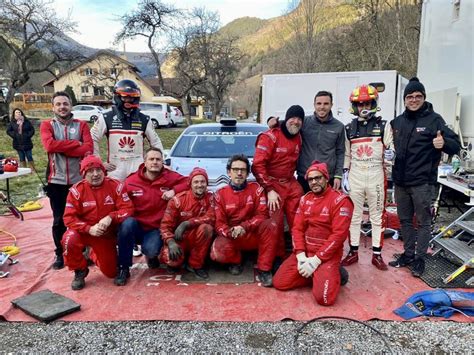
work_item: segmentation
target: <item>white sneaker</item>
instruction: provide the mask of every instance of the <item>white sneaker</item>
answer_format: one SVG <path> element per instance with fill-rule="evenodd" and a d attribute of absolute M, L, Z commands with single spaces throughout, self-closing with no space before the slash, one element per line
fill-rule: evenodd
<path fill-rule="evenodd" d="M 142 255 L 141 248 L 141 246 L 139 245 L 134 245 L 133 251 L 133 255 L 134 257 L 138 257 Z"/>

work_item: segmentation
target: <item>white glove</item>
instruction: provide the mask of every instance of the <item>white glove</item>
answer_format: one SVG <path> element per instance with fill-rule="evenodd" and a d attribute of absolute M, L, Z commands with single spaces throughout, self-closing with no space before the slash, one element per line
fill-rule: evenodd
<path fill-rule="evenodd" d="M 350 190 L 349 179 L 349 170 L 347 169 L 345 169 L 343 173 L 342 181 L 341 186 L 342 189 L 345 194 L 349 194 Z"/>
<path fill-rule="evenodd" d="M 303 252 L 302 252 L 296 255 L 296 257 L 298 262 L 297 264 L 297 268 L 299 273 L 302 274 L 302 269 L 303 265 L 306 263 L 307 259 L 306 254 Z"/>
<path fill-rule="evenodd" d="M 319 266 L 321 264 L 321 260 L 316 256 L 312 256 L 314 257 L 309 257 L 303 265 L 302 267 L 303 271 L 301 274 L 302 276 L 307 278 L 311 277 L 314 272 Z"/>
<path fill-rule="evenodd" d="M 392 149 L 386 149 L 384 152 L 384 159 L 388 161 L 392 161 L 395 157 L 395 151 Z"/>

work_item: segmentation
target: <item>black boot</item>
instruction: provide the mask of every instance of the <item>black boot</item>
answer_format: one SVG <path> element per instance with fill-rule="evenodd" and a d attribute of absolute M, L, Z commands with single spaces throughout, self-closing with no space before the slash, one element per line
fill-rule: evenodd
<path fill-rule="evenodd" d="M 72 291 L 73 290 L 80 290 L 84 288 L 85 286 L 85 279 L 89 272 L 89 269 L 87 268 L 83 270 L 75 270 L 75 276 L 71 284 Z"/>
<path fill-rule="evenodd" d="M 124 268 L 120 267 L 122 268 L 119 268 L 118 273 L 114 280 L 114 284 L 118 286 L 124 286 L 126 283 L 128 278 L 130 278 L 130 272 L 128 267 Z"/>
<path fill-rule="evenodd" d="M 267 287 L 271 287 L 272 285 L 272 275 L 271 271 L 265 271 L 257 270 L 258 276 L 262 286 Z"/>
<path fill-rule="evenodd" d="M 53 264 L 52 263 L 52 268 L 56 270 L 58 270 L 64 268 L 64 259 L 62 255 L 57 255 L 55 260 Z"/>

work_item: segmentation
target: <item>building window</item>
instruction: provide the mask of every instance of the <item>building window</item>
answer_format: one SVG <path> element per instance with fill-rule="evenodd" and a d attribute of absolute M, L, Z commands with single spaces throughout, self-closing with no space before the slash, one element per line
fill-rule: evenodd
<path fill-rule="evenodd" d="M 455 21 L 459 20 L 460 14 L 461 0 L 453 0 L 453 21 Z"/>
<path fill-rule="evenodd" d="M 105 92 L 104 91 L 104 87 L 94 87 L 94 96 L 104 96 Z"/>
<path fill-rule="evenodd" d="M 84 94 L 85 94 L 89 93 L 89 89 L 88 91 L 89 87 L 87 86 L 82 86 L 81 89 L 81 93 Z"/>
<path fill-rule="evenodd" d="M 113 94 L 114 90 L 114 86 L 109 86 L 108 90 L 109 88 L 109 93 Z"/>
<path fill-rule="evenodd" d="M 117 75 L 117 68 L 114 67 L 110 69 L 110 75 L 115 76 Z"/>
<path fill-rule="evenodd" d="M 89 68 L 86 68 L 85 71 L 85 75 L 88 76 L 92 76 L 93 74 L 93 69 Z"/>

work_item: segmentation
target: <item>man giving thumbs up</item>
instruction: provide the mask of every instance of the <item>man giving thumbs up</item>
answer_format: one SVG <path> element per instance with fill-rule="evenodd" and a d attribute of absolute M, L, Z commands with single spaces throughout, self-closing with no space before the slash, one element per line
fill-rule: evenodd
<path fill-rule="evenodd" d="M 425 88 L 418 78 L 413 77 L 404 90 L 404 98 L 406 109 L 403 113 L 390 122 L 393 132 L 396 155 L 392 172 L 392 176 L 395 186 L 395 196 L 404 244 L 404 253 L 397 259 L 388 264 L 394 267 L 403 267 L 413 263 L 412 276 L 419 277 L 423 274 L 425 267 L 424 259 L 426 255 L 431 234 L 430 233 L 431 215 L 430 211 L 433 188 L 437 181 L 437 170 L 442 151 L 450 155 L 458 153 L 461 147 L 458 136 L 448 127 L 442 117 L 434 111 L 431 103 L 427 102 Z M 418 230 L 416 232 L 413 226 L 413 218 L 415 214 L 417 219 Z"/>

